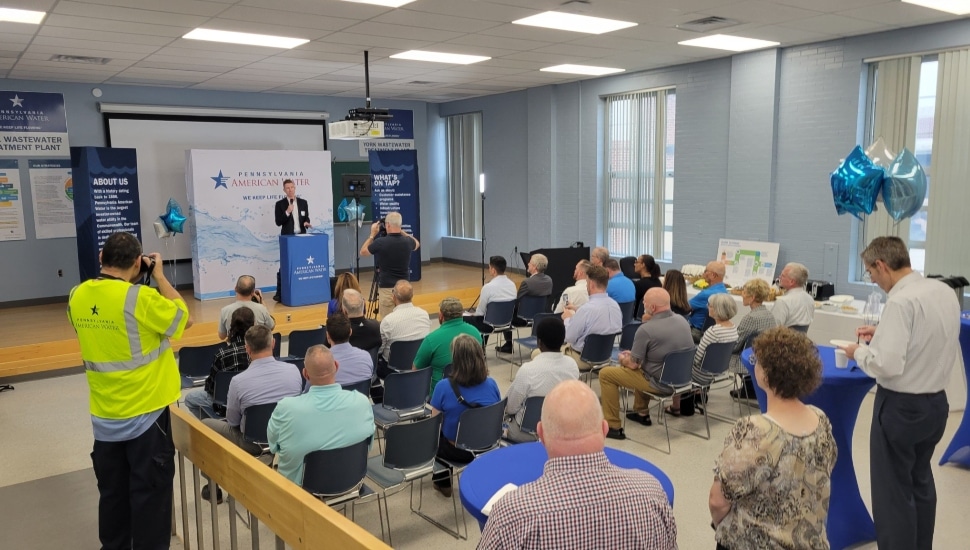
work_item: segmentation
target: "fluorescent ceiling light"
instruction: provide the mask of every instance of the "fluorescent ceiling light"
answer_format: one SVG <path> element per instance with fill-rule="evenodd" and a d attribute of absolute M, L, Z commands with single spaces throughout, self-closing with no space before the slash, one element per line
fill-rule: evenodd
<path fill-rule="evenodd" d="M 0 8 L 0 21 L 35 24 L 40 24 L 44 18 L 46 14 L 45 12 L 6 8 Z"/>
<path fill-rule="evenodd" d="M 416 50 L 407 51 L 389 56 L 395 59 L 436 62 L 467 65 L 491 59 L 490 57 L 436 52 Z"/>
<path fill-rule="evenodd" d="M 779 42 L 770 41 L 727 35 L 717 34 L 710 36 L 678 42 L 681 45 L 693 46 L 725 50 L 738 52 L 765 48 L 779 45 Z"/>
<path fill-rule="evenodd" d="M 543 13 L 514 21 L 513 24 L 527 25 L 562 30 L 595 34 L 600 34 L 630 27 L 636 26 L 637 23 L 594 17 L 553 11 L 548 11 Z"/>
<path fill-rule="evenodd" d="M 186 39 L 200 40 L 239 44 L 290 49 L 309 42 L 309 40 L 305 39 L 227 31 L 198 28 L 183 36 Z"/>
<path fill-rule="evenodd" d="M 389 7 L 396 8 L 412 2 L 416 0 L 345 0 L 343 1 L 358 3 L 370 4 Z"/>
<path fill-rule="evenodd" d="M 625 69 L 617 68 L 590 66 L 569 64 L 563 64 L 539 69 L 544 72 L 551 72 L 577 74 L 586 75 L 599 76 L 617 73 L 626 71 Z"/>
<path fill-rule="evenodd" d="M 901 0 L 905 3 L 921 6 L 958 15 L 964 15 L 970 13 L 970 0 Z"/>

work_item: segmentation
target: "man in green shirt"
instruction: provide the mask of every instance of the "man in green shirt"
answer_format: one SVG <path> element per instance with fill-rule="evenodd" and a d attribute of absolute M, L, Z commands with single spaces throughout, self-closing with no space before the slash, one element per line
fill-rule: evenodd
<path fill-rule="evenodd" d="M 453 339 L 460 334 L 467 334 L 474 337 L 481 343 L 481 334 L 473 325 L 463 322 L 463 306 L 458 298 L 448 297 L 441 301 L 439 308 L 439 320 L 440 326 L 426 337 L 420 346 L 415 357 L 413 366 L 415 370 L 429 367 L 433 369 L 431 389 L 443 378 L 443 373 L 446 366 L 452 363 L 451 344 Z"/>

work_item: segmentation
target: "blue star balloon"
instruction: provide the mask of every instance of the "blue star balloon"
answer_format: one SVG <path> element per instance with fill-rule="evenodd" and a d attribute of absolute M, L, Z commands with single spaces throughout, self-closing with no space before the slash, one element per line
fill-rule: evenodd
<path fill-rule="evenodd" d="M 357 220 L 363 220 L 365 207 L 363 204 L 359 204 L 354 198 L 348 201 L 345 197 L 338 207 L 338 220 L 342 222 L 347 222 Z"/>
<path fill-rule="evenodd" d="M 834 203 L 838 214 L 850 213 L 859 219 L 863 220 L 862 214 L 871 214 L 874 209 L 885 175 L 884 170 L 874 165 L 864 152 L 860 146 L 856 146 L 830 177 Z"/>
<path fill-rule="evenodd" d="M 166 213 L 160 216 L 160 218 L 169 232 L 176 233 L 183 233 L 183 227 L 187 218 L 182 214 L 182 210 L 179 204 L 174 198 L 170 198 L 167 205 L 167 209 Z"/>
<path fill-rule="evenodd" d="M 891 163 L 888 176 L 884 180 L 882 188 L 883 201 L 890 216 L 898 222 L 917 213 L 922 206 L 927 192 L 927 182 L 925 173 L 916 157 L 909 150 L 904 148 Z"/>

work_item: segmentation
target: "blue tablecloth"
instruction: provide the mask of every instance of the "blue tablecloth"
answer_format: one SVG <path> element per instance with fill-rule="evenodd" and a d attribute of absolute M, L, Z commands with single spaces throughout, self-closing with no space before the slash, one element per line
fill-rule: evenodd
<path fill-rule="evenodd" d="M 943 454 L 939 465 L 951 462 L 957 463 L 965 467 L 970 467 L 970 411 L 970 407 L 965 407 L 962 421 L 952 440 Z M 965 311 L 961 316 L 961 327 L 959 339 L 962 351 L 966 380 L 970 383 L 970 311 Z M 968 405 L 970 405 L 970 393 L 968 393 Z"/>
<path fill-rule="evenodd" d="M 831 478 L 831 493 L 827 524 L 827 533 L 831 549 L 838 550 L 863 542 L 875 540 L 874 524 L 860 494 L 852 457 L 852 437 L 862 400 L 875 381 L 856 367 L 855 362 L 850 360 L 848 369 L 835 368 L 834 348 L 829 346 L 817 346 L 823 365 L 823 380 L 821 386 L 803 401 L 819 408 L 826 414 L 831 424 L 838 451 L 838 456 Z M 766 407 L 766 396 L 755 379 L 750 361 L 752 350 L 748 349 L 741 354 L 742 363 L 752 375 L 760 408 L 763 413 Z"/>
<path fill-rule="evenodd" d="M 490 498 L 502 487 L 509 482 L 519 486 L 537 479 L 541 476 L 548 455 L 540 442 L 514 445 L 483 454 L 470 463 L 460 477 L 460 496 L 463 506 L 479 523 L 483 529 L 487 518 L 481 511 Z M 649 462 L 632 454 L 607 447 L 604 451 L 611 463 L 621 468 L 638 469 L 649 473 L 658 479 L 665 491 L 672 507 L 674 500 L 674 489 L 670 480 L 664 472 Z"/>

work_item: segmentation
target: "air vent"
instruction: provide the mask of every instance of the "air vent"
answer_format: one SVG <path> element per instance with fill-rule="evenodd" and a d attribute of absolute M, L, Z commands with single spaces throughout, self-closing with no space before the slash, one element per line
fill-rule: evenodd
<path fill-rule="evenodd" d="M 677 29 L 694 32 L 702 33 L 722 29 L 740 24 L 740 21 L 717 16 L 711 16 L 676 25 Z"/>
<path fill-rule="evenodd" d="M 109 58 L 81 56 L 58 54 L 50 57 L 49 61 L 71 63 L 98 65 L 107 65 L 112 60 Z"/>

